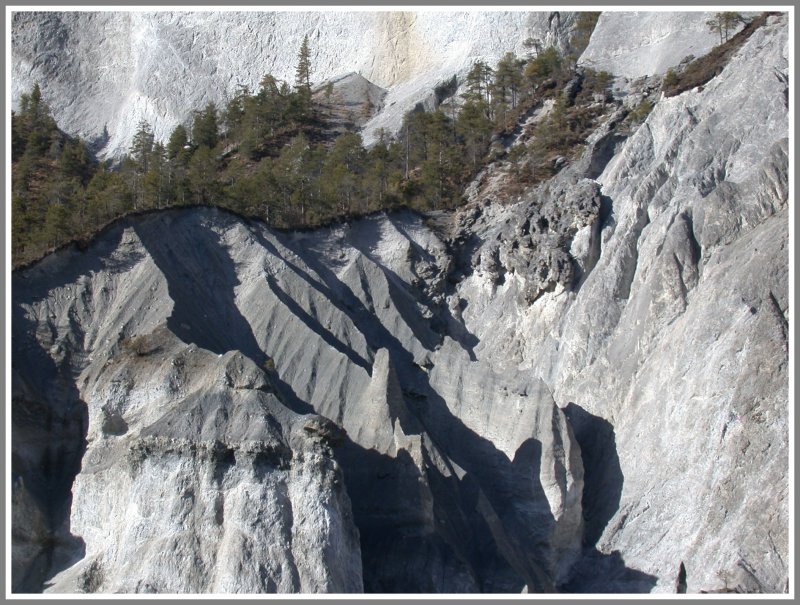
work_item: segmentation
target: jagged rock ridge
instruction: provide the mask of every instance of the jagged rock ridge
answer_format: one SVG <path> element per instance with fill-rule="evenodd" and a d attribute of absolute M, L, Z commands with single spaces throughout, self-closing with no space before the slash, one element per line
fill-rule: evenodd
<path fill-rule="evenodd" d="M 126 478 L 142 472 L 160 486 L 170 481 L 153 527 L 181 527 L 174 561 L 194 550 L 216 584 L 182 584 L 145 564 L 134 573 L 155 590 L 251 590 L 267 576 L 270 590 L 354 590 L 343 578 L 362 571 L 366 591 L 675 591 L 785 591 L 788 574 L 788 150 L 786 17 L 771 17 L 706 87 L 658 102 L 647 120 L 626 138 L 613 128 L 623 115 L 615 110 L 589 140 L 583 157 L 513 203 L 503 199 L 503 162 L 489 168 L 470 190 L 470 203 L 452 215 L 383 214 L 313 232 L 278 233 L 216 209 L 185 209 L 123 219 L 82 251 L 67 249 L 14 276 L 14 451 L 15 579 L 50 579 L 41 556 L 66 569 L 53 580 L 55 590 L 146 590 L 149 586 L 125 583 L 134 560 L 118 517 L 96 505 L 104 471 L 120 477 L 115 498 L 144 497 L 154 489 Z M 219 553 L 248 537 L 227 528 L 289 509 L 311 522 L 318 540 L 283 518 L 241 562 L 286 561 L 286 565 L 235 584 Z M 225 489 L 257 490 L 271 486 L 254 511 Z M 300 491 L 331 499 L 324 510 L 304 510 Z M 44 550 L 49 529 L 69 515 L 52 552 Z M 75 567 L 68 557 L 78 536 L 86 547 Z M 193 500 L 171 486 L 175 476 L 193 491 Z M 296 549 L 286 536 L 312 540 L 313 547 Z M 272 507 L 275 496 L 286 493 L 290 504 Z"/>

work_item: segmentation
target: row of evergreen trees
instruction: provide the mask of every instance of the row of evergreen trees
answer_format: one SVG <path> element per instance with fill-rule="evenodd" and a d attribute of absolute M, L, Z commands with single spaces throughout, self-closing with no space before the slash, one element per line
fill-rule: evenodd
<path fill-rule="evenodd" d="M 464 186 L 485 163 L 491 138 L 509 127 L 520 113 L 546 94 L 554 95 L 571 76 L 573 65 L 554 48 L 544 48 L 530 40 L 528 58 L 518 58 L 509 52 L 494 68 L 477 61 L 466 77 L 464 99 L 451 99 L 434 111 L 411 111 L 395 138 L 379 132 L 379 140 L 367 150 L 358 134 L 351 132 L 332 137 L 322 98 L 330 103 L 331 89 L 315 96 L 312 92 L 309 39 L 305 38 L 299 52 L 294 87 L 267 74 L 255 92 L 241 86 L 221 110 L 212 103 L 194 113 L 190 126 L 178 125 L 164 144 L 156 140 L 150 124 L 140 122 L 128 154 L 115 165 L 93 162 L 84 142 L 65 136 L 55 124 L 37 86 L 21 99 L 19 111 L 12 114 L 13 174 L 13 251 L 15 263 L 24 262 L 69 239 L 84 237 L 106 223 L 129 212 L 189 204 L 219 205 L 283 228 L 321 224 L 337 218 L 405 204 L 421 210 L 449 208 L 458 203 Z"/>

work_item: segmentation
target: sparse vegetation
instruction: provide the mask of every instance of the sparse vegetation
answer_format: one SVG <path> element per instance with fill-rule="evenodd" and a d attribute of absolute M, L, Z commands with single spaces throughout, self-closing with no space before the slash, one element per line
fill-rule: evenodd
<path fill-rule="evenodd" d="M 669 82 L 665 81 L 661 86 L 666 97 L 671 97 L 699 86 L 703 86 L 713 78 L 720 74 L 730 59 L 735 53 L 757 29 L 763 26 L 770 15 L 780 14 L 765 12 L 746 24 L 744 28 L 728 40 L 713 49 L 706 55 L 691 62 L 680 72 L 674 72 L 669 77 Z"/>
<path fill-rule="evenodd" d="M 366 150 L 359 134 L 332 127 L 325 119 L 331 115 L 332 85 L 312 94 L 309 40 L 301 44 L 293 87 L 267 73 L 254 93 L 241 86 L 223 108 L 210 103 L 192 114 L 191 123 L 176 126 L 165 145 L 156 140 L 150 124 L 140 122 L 128 154 L 114 164 L 94 160 L 83 142 L 64 135 L 56 126 L 38 87 L 21 99 L 20 111 L 12 117 L 13 179 L 13 263 L 19 266 L 68 241 L 83 241 L 114 219 L 127 214 L 180 205 L 219 205 L 247 217 L 260 218 L 278 229 L 313 226 L 401 205 L 423 210 L 450 208 L 460 203 L 462 189 L 489 159 L 506 153 L 502 143 L 489 154 L 491 140 L 502 141 L 512 135 L 522 117 L 552 98 L 557 107 L 537 129 L 534 144 L 521 150 L 534 155 L 530 183 L 552 175 L 563 163 L 559 156 L 573 157 L 601 110 L 595 95 L 605 96 L 611 75 L 587 70 L 578 75 L 570 59 L 536 41 L 530 41 L 526 59 L 507 52 L 494 68 L 478 60 L 466 77 L 463 103 L 457 113 L 453 102 L 432 111 L 409 111 L 397 136 L 382 134 L 373 146 Z M 581 17 L 573 46 L 587 42 L 597 16 Z M 453 77 L 436 87 L 439 103 L 453 97 L 460 83 Z M 563 98 L 562 90 L 570 82 L 578 84 L 569 98 Z"/>
<path fill-rule="evenodd" d="M 652 110 L 654 106 L 651 100 L 646 98 L 641 101 L 626 117 L 626 121 L 631 127 L 640 124 L 645 120 Z"/>
<path fill-rule="evenodd" d="M 663 79 L 662 84 L 662 89 L 665 90 L 670 89 L 675 86 L 676 86 L 679 81 L 679 76 L 673 68 L 669 68 Z"/>
<path fill-rule="evenodd" d="M 747 21 L 740 13 L 729 11 L 715 13 L 714 17 L 706 22 L 711 31 L 719 34 L 720 38 L 720 44 L 728 41 L 730 32 L 735 29 L 738 25 L 747 23 Z"/>

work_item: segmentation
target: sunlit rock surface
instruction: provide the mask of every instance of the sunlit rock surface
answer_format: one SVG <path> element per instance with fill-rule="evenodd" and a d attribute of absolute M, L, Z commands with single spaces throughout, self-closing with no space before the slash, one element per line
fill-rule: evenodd
<path fill-rule="evenodd" d="M 83 251 L 68 247 L 13 275 L 14 583 L 19 589 L 69 591 L 348 591 L 407 592 L 675 592 L 683 568 L 687 591 L 784 592 L 788 576 L 788 342 L 788 46 L 786 17 L 773 17 L 746 42 L 719 76 L 700 89 L 658 101 L 644 123 L 624 137 L 608 138 L 616 113 L 590 137 L 584 155 L 552 179 L 509 200 L 501 181 L 469 188 L 469 203 L 455 213 L 377 215 L 315 231 L 284 234 L 217 209 L 177 209 L 123 219 L 105 230 Z"/>
<path fill-rule="evenodd" d="M 458 74 L 463 75 L 477 58 L 493 65 L 508 50 L 524 55 L 523 41 L 532 37 L 565 50 L 574 20 L 574 13 L 542 12 L 428 11 L 231 12 L 125 12 L 15 13 L 12 19 L 12 95 L 14 103 L 38 81 L 59 125 L 69 133 L 95 140 L 104 157 L 127 153 L 140 119 L 149 121 L 158 140 L 165 141 L 176 124 L 190 122 L 191 112 L 213 102 L 222 107 L 241 83 L 255 92 L 267 72 L 294 85 L 298 53 L 304 36 L 308 34 L 311 51 L 311 82 L 318 83 L 355 72 L 388 91 L 382 111 L 363 127 L 365 140 L 370 141 L 379 127 L 394 132 L 400 127 L 404 113 L 433 95 L 434 86 Z"/>

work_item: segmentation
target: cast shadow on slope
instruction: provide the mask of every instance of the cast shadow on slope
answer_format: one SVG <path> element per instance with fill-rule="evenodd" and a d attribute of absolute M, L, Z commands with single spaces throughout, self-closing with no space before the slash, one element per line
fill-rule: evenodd
<path fill-rule="evenodd" d="M 58 344 L 50 355 L 38 341 L 37 332 L 43 329 L 54 339 L 62 328 L 55 315 L 39 323 L 27 318 L 22 305 L 34 305 L 53 296 L 54 291 L 102 272 L 120 274 L 131 270 L 144 256 L 132 251 L 123 258 L 116 258 L 114 252 L 119 248 L 127 225 L 123 220 L 107 227 L 105 237 L 94 239 L 85 250 L 71 243 L 38 263 L 13 272 L 12 360 L 12 457 L 13 527 L 12 542 L 14 546 L 12 588 L 13 592 L 40 592 L 47 587 L 46 581 L 84 556 L 85 544 L 81 538 L 70 534 L 71 490 L 87 447 L 88 409 L 76 387 L 76 379 L 86 362 L 82 349 L 83 338 L 73 330 L 82 330 L 71 309 L 66 314 L 70 322 L 68 333 L 74 336 L 70 342 Z M 40 522 L 45 524 L 29 536 L 20 527 L 33 528 Z M 62 356 L 57 364 L 52 354 Z"/>
<path fill-rule="evenodd" d="M 456 319 L 445 305 L 433 303 L 423 290 L 411 284 L 412 291 L 407 290 L 404 280 L 394 271 L 383 263 L 376 253 L 382 236 L 378 229 L 365 229 L 363 224 L 358 234 L 354 233 L 356 226 L 352 228 L 347 241 L 366 258 L 378 266 L 385 276 L 390 296 L 403 320 L 412 330 L 416 338 L 429 350 L 437 349 L 445 335 L 449 336 L 462 347 L 472 362 L 477 360 L 474 349 L 479 343 L 479 339 L 467 329 L 463 322 Z M 407 231 L 406 227 L 387 213 L 386 221 L 403 236 L 408 243 L 409 263 L 415 257 L 433 265 L 437 262 L 424 248 L 417 244 Z M 417 297 L 422 299 L 422 304 L 434 310 L 435 314 L 431 321 L 420 323 Z"/>
<path fill-rule="evenodd" d="M 304 260 L 317 279 L 284 257 L 269 240 L 257 232 L 253 234 L 270 253 L 280 258 L 295 274 L 339 309 L 365 337 L 373 350 L 386 347 L 408 398 L 415 400 L 416 409 L 411 408 L 432 446 L 463 469 L 460 480 L 451 463 L 447 476 L 441 474 L 435 463 L 426 465 L 426 483 L 433 492 L 429 499 L 434 511 L 435 523 L 424 516 L 425 498 L 419 494 L 422 476 L 405 450 L 393 457 L 362 448 L 351 441 L 338 453 L 361 535 L 365 588 L 371 592 L 421 592 L 456 591 L 517 592 L 529 584 L 531 591 L 553 590 L 546 573 L 538 569 L 537 555 L 545 549 L 541 528 L 554 524 L 536 470 L 540 464 L 541 446 L 535 453 L 527 443 L 512 462 L 489 441 L 469 429 L 449 412 L 444 400 L 430 386 L 427 373 L 420 369 L 396 335 L 390 332 L 343 281 L 305 250 Z M 412 323 L 424 323 L 423 317 L 411 318 Z M 277 287 L 270 279 L 270 287 L 274 293 Z M 502 554 L 497 548 L 498 541 L 502 543 Z"/>
<path fill-rule="evenodd" d="M 527 585 L 531 591 L 553 591 L 549 573 L 540 567 L 547 548 L 546 529 L 554 523 L 538 477 L 542 446 L 529 440 L 520 448 L 513 462 L 449 411 L 445 402 L 429 384 L 428 375 L 414 363 L 413 355 L 400 342 L 331 271 L 319 265 L 312 267 L 325 283 L 321 283 L 290 262 L 287 266 L 346 314 L 363 333 L 373 349 L 387 347 L 413 411 L 437 449 L 464 471 L 457 473 L 451 462 L 447 477 L 435 470 L 427 471 L 438 494 L 429 498 L 443 527 L 451 528 L 445 539 L 440 528 L 423 530 L 437 538 L 420 542 L 414 537 L 425 523 L 412 515 L 404 520 L 390 510 L 365 514 L 376 494 L 385 503 L 386 477 L 397 477 L 398 498 L 407 497 L 418 481 L 409 471 L 407 454 L 387 458 L 371 450 L 341 458 L 362 538 L 366 588 L 390 592 L 429 591 L 438 585 L 430 578 L 427 584 L 416 567 L 400 566 L 407 571 L 398 574 L 380 561 L 427 560 L 453 580 L 447 589 L 464 588 L 493 592 L 517 592 Z M 239 350 L 261 365 L 267 357 L 257 344 L 251 328 L 236 306 L 234 289 L 238 284 L 234 263 L 214 232 L 193 233 L 191 242 L 177 243 L 177 250 L 190 251 L 190 256 L 179 259 L 171 247 L 177 233 L 159 234 L 157 229 L 138 229 L 141 240 L 167 279 L 169 292 L 175 303 L 168 325 L 181 339 L 221 354 L 230 350 Z M 310 406 L 297 398 L 290 386 L 277 381 L 288 406 L 302 414 L 312 411 Z M 395 544 L 396 557 L 387 556 L 387 536 L 396 536 L 388 544 Z M 272 253 L 275 248 L 259 237 Z M 296 313 L 296 303 L 288 306 Z"/>
<path fill-rule="evenodd" d="M 443 474 L 425 447 L 422 451 L 423 466 L 417 466 L 408 451 L 401 449 L 394 457 L 361 447 L 348 439 L 336 455 L 343 469 L 347 490 L 352 502 L 355 522 L 359 528 L 363 562 L 365 591 L 371 593 L 429 593 L 518 592 L 528 584 L 531 591 L 551 591 L 551 586 L 541 570 L 533 571 L 531 563 L 535 556 L 526 538 L 534 527 L 539 530 L 552 526 L 552 518 L 539 518 L 540 523 L 529 527 L 527 520 L 516 520 L 503 499 L 493 494 L 488 498 L 478 479 L 469 472 L 459 477 L 451 472 Z M 545 502 L 537 472 L 520 468 L 524 492 L 535 502 Z"/>
<path fill-rule="evenodd" d="M 11 466 L 12 498 L 12 592 L 41 592 L 46 586 L 46 581 L 84 556 L 85 544 L 82 539 L 70 533 L 70 514 L 72 498 L 72 487 L 87 446 L 88 410 L 77 389 L 68 358 L 58 366 L 35 339 L 35 324 L 25 318 L 19 305 L 14 306 L 12 347 L 13 357 L 11 416 L 12 444 Z"/>
<path fill-rule="evenodd" d="M 255 233 L 255 237 L 272 253 L 283 260 L 299 277 L 324 296 L 344 314 L 364 336 L 373 349 L 384 347 L 392 348 L 392 343 L 400 343 L 395 336 L 386 341 L 387 330 L 348 285 L 341 281 L 336 274 L 316 257 L 316 251 L 303 250 L 303 262 L 319 276 L 319 282 L 301 268 L 287 260 L 261 234 Z M 480 341 L 454 318 L 444 306 L 439 306 L 433 319 L 429 321 L 420 317 L 412 295 L 399 285 L 404 283 L 394 272 L 379 263 L 364 252 L 359 250 L 363 255 L 377 266 L 386 279 L 388 294 L 405 325 L 409 327 L 415 338 L 429 351 L 437 348 L 441 343 L 443 334 L 433 328 L 434 324 L 451 327 L 457 323 L 460 330 L 451 329 L 449 334 L 468 354 L 471 360 L 475 360 L 474 348 Z M 299 251 L 293 248 L 288 238 L 280 243 L 299 256 Z"/>
<path fill-rule="evenodd" d="M 234 263 L 217 234 L 212 229 L 190 230 L 170 227 L 181 219 L 165 213 L 159 219 L 136 225 L 135 230 L 143 245 L 167 281 L 168 293 L 174 304 L 172 312 L 167 321 L 167 327 L 179 338 L 187 344 L 191 343 L 218 354 L 238 349 L 262 368 L 267 356 L 259 347 L 250 325 L 238 309 L 235 299 L 235 289 L 239 284 Z"/>
<path fill-rule="evenodd" d="M 237 350 L 263 368 L 268 357 L 258 344 L 251 326 L 238 309 L 235 299 L 235 287 L 239 284 L 234 263 L 220 241 L 219 236 L 210 229 L 203 229 L 200 236 L 195 232 L 181 240 L 181 229 L 165 233 L 151 232 L 146 226 L 135 229 L 143 245 L 167 280 L 169 294 L 174 305 L 166 326 L 180 339 L 221 355 L 229 351 Z M 292 387 L 271 371 L 270 377 L 285 405 L 298 414 L 313 413 L 313 408 L 298 397 Z M 179 251 L 192 250 L 195 258 L 180 257 L 171 246 L 176 242 Z M 212 268 L 204 266 L 203 258 L 209 259 Z M 157 230 L 170 226 L 159 222 Z"/>
<path fill-rule="evenodd" d="M 517 592 L 527 584 L 532 592 L 556 590 L 536 559 L 547 549 L 537 528 L 553 526 L 553 519 L 537 477 L 541 456 L 541 444 L 537 455 L 531 442 L 523 444 L 512 462 L 490 442 L 473 432 L 451 413 L 446 403 L 430 385 L 428 375 L 416 365 L 412 355 L 403 345 L 364 305 L 351 289 L 307 250 L 303 260 L 325 284 L 319 283 L 297 267 L 289 264 L 308 283 L 321 292 L 344 312 L 367 339 L 372 349 L 387 348 L 402 385 L 407 405 L 440 451 L 466 472 L 457 483 L 458 516 L 465 521 L 447 523 L 461 528 L 447 544 L 465 561 L 466 569 L 484 570 L 473 575 L 479 590 L 489 592 Z M 363 524 L 363 516 L 357 514 L 360 529 L 367 531 L 364 542 L 365 584 L 369 590 L 393 592 L 412 590 L 407 583 L 386 580 L 381 571 L 369 569 L 369 562 L 386 556 L 386 539 L 377 539 L 378 547 L 371 546 L 371 533 Z M 612 564 L 617 574 L 626 571 L 637 574 L 636 570 L 627 570 L 620 557 L 597 554 L 604 566 Z M 422 557 L 441 556 L 442 550 L 428 545 L 417 555 Z M 343 460 L 346 479 L 359 471 L 354 461 Z M 470 546 L 466 551 L 459 536 L 470 536 Z M 642 582 L 636 589 L 646 591 L 655 583 Z M 498 521 L 491 529 L 487 523 L 486 514 Z M 349 484 L 356 493 L 365 487 L 354 485 L 351 477 Z M 457 573 L 451 569 L 452 577 L 463 577 L 464 569 Z M 389 283 L 400 278 L 387 274 Z M 485 510 L 478 513 L 479 501 Z M 501 553 L 495 545 L 502 541 Z M 423 319 L 414 317 L 411 325 Z M 442 501 L 441 493 L 433 503 Z M 417 590 L 424 592 L 424 586 L 417 586 Z M 410 579 L 419 576 L 410 572 Z M 454 501 L 452 495 L 444 500 Z"/>
<path fill-rule="evenodd" d="M 564 591 L 577 593 L 650 592 L 657 582 L 657 577 L 626 566 L 618 551 L 607 554 L 597 551 L 596 546 L 609 522 L 619 509 L 624 480 L 617 452 L 614 427 L 603 418 L 591 414 L 571 401 L 563 410 L 571 424 L 576 440 L 580 446 L 584 470 L 584 488 L 582 502 L 585 525 L 582 556 L 573 568 L 569 579 L 564 586 Z"/>

